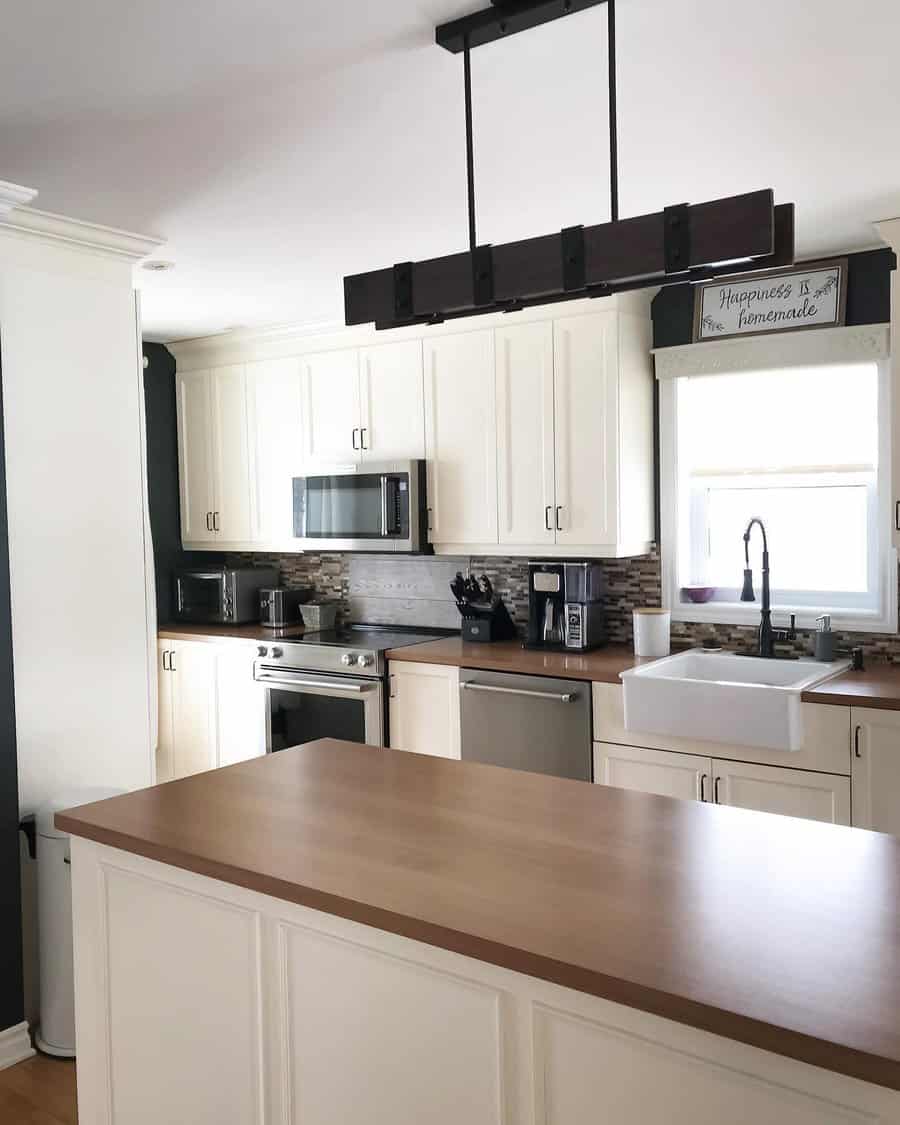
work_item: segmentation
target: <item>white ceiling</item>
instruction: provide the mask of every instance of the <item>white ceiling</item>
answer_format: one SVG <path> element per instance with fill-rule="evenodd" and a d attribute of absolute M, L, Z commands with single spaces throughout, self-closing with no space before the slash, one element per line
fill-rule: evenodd
<path fill-rule="evenodd" d="M 218 332 L 233 326 L 340 323 L 343 274 L 463 249 L 467 243 L 461 61 L 433 45 L 433 25 L 486 5 L 486 0 L 254 0 L 163 0 L 141 5 L 113 0 L 32 0 L 6 11 L 0 49 L 0 178 L 40 189 L 36 206 L 168 239 L 161 256 L 178 263 L 170 274 L 138 273 L 148 337 L 167 340 Z M 799 251 L 807 255 L 878 244 L 870 222 L 900 213 L 899 81 L 900 9 L 895 0 L 817 0 L 618 0 L 621 215 L 773 186 L 778 200 L 797 202 Z M 600 7 L 473 54 L 479 240 L 499 242 L 608 218 L 605 8 Z"/>

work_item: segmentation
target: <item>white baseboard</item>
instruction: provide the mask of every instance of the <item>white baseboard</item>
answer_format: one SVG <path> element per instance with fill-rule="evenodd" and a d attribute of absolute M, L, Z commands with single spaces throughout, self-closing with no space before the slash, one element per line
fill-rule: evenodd
<path fill-rule="evenodd" d="M 10 1067 L 35 1055 L 29 1034 L 27 1021 L 14 1026 L 0 1032 L 0 1070 Z"/>

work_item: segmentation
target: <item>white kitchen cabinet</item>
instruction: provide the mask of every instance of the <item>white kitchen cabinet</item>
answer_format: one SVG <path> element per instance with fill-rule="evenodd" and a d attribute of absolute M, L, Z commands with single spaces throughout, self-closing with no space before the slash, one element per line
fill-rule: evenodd
<path fill-rule="evenodd" d="M 560 545 L 613 544 L 617 540 L 618 442 L 617 395 L 618 389 L 617 352 L 618 323 L 616 313 L 604 312 L 588 316 L 561 319 L 554 323 L 555 391 L 556 508 L 554 520 L 557 531 L 556 540 Z"/>
<path fill-rule="evenodd" d="M 216 765 L 221 767 L 262 756 L 266 753 L 265 687 L 253 679 L 253 667 L 256 656 L 256 645 L 230 644 L 211 646 L 215 652 Z"/>
<path fill-rule="evenodd" d="M 713 760 L 713 801 L 718 804 L 846 825 L 851 824 L 851 802 L 850 781 L 845 777 L 801 770 Z"/>
<path fill-rule="evenodd" d="M 682 799 L 705 800 L 710 798 L 711 759 L 707 757 L 602 743 L 594 743 L 594 782 L 599 784 Z"/>
<path fill-rule="evenodd" d="M 312 472 L 318 467 L 343 464 L 354 464 L 360 460 L 359 383 L 359 350 L 354 348 L 303 356 L 301 364 L 303 395 L 303 455 L 306 468 Z"/>
<path fill-rule="evenodd" d="M 251 521 L 251 537 L 254 543 L 271 548 L 296 549 L 293 539 L 293 478 L 302 474 L 303 461 L 302 396 L 300 360 L 290 358 L 248 364 L 246 369 L 248 425 L 250 437 Z"/>
<path fill-rule="evenodd" d="M 497 500 L 496 416 L 494 385 L 494 332 L 490 330 L 428 338 L 424 346 L 425 380 L 425 420 L 430 542 L 445 547 L 495 545 L 498 541 Z"/>
<path fill-rule="evenodd" d="M 852 798 L 853 826 L 900 836 L 900 712 L 873 708 L 853 707 L 850 712 L 853 735 L 852 779 Z"/>
<path fill-rule="evenodd" d="M 553 324 L 546 321 L 516 325 L 496 330 L 495 342 L 496 354 L 497 473 L 499 541 L 501 545 L 546 545 L 556 543 L 555 521 L 556 495 L 555 486 Z"/>
<path fill-rule="evenodd" d="M 182 538 L 185 544 L 203 544 L 215 539 L 212 516 L 215 505 L 213 477 L 213 429 L 211 403 L 211 379 L 209 371 L 193 371 L 176 375 L 181 524 Z"/>
<path fill-rule="evenodd" d="M 389 671 L 390 695 L 389 718 L 391 748 L 456 759 L 461 757 L 459 684 L 459 671 L 457 667 L 411 662 L 391 662 Z"/>
<path fill-rule="evenodd" d="M 247 545 L 250 539 L 250 461 L 246 398 L 246 379 L 243 365 L 233 365 L 205 371 L 190 372 L 177 375 L 177 396 L 182 539 L 185 547 L 218 548 L 229 545 Z"/>
<path fill-rule="evenodd" d="M 158 647 L 160 656 L 159 725 L 159 740 L 157 758 L 157 782 L 187 776 L 214 768 L 216 764 L 215 648 L 207 643 L 175 640 L 160 640 Z"/>
<path fill-rule="evenodd" d="M 422 343 L 419 339 L 364 348 L 360 351 L 359 368 L 359 440 L 362 461 L 388 462 L 425 458 L 423 361 Z"/>

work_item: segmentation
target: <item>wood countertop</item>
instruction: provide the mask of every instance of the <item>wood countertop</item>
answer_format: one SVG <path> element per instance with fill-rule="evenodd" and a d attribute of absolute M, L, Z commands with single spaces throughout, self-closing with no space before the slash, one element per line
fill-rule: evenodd
<path fill-rule="evenodd" d="M 277 629 L 267 628 L 257 623 L 231 626 L 197 625 L 175 623 L 159 627 L 158 638 L 162 640 L 182 640 L 215 643 L 227 640 L 270 642 L 286 641 L 303 637 L 305 630 L 303 625 L 295 625 Z"/>
<path fill-rule="evenodd" d="M 888 663 L 874 663 L 859 671 L 846 671 L 802 694 L 802 701 L 837 705 L 870 707 L 875 709 L 900 710 L 900 665 Z"/>
<path fill-rule="evenodd" d="M 612 645 L 585 653 L 547 652 L 524 648 L 520 640 L 479 644 L 464 642 L 459 636 L 391 650 L 386 654 L 389 661 L 430 663 L 486 670 L 574 679 L 595 682 L 619 683 L 619 673 L 651 660 L 636 657 L 628 645 Z"/>
<path fill-rule="evenodd" d="M 900 1091 L 900 838 L 813 822 L 661 797 L 475 764 L 327 740 L 58 814 L 55 823 L 65 832 L 592 994 L 828 1069 Z"/>

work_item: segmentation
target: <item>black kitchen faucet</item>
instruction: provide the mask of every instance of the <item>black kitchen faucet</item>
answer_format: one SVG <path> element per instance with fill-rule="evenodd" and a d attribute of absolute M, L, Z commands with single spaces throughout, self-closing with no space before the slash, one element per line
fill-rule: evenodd
<path fill-rule="evenodd" d="M 795 623 L 795 615 L 791 613 L 789 630 L 773 630 L 771 622 L 770 595 L 769 560 L 766 531 L 763 522 L 755 516 L 750 521 L 743 536 L 745 549 L 745 563 L 743 589 L 741 595 L 741 602 L 755 602 L 755 597 L 749 558 L 749 543 L 753 525 L 759 525 L 763 540 L 762 563 L 762 593 L 761 620 L 758 633 L 758 656 L 770 658 L 775 657 L 774 646 L 775 641 L 793 640 L 796 636 Z"/>

